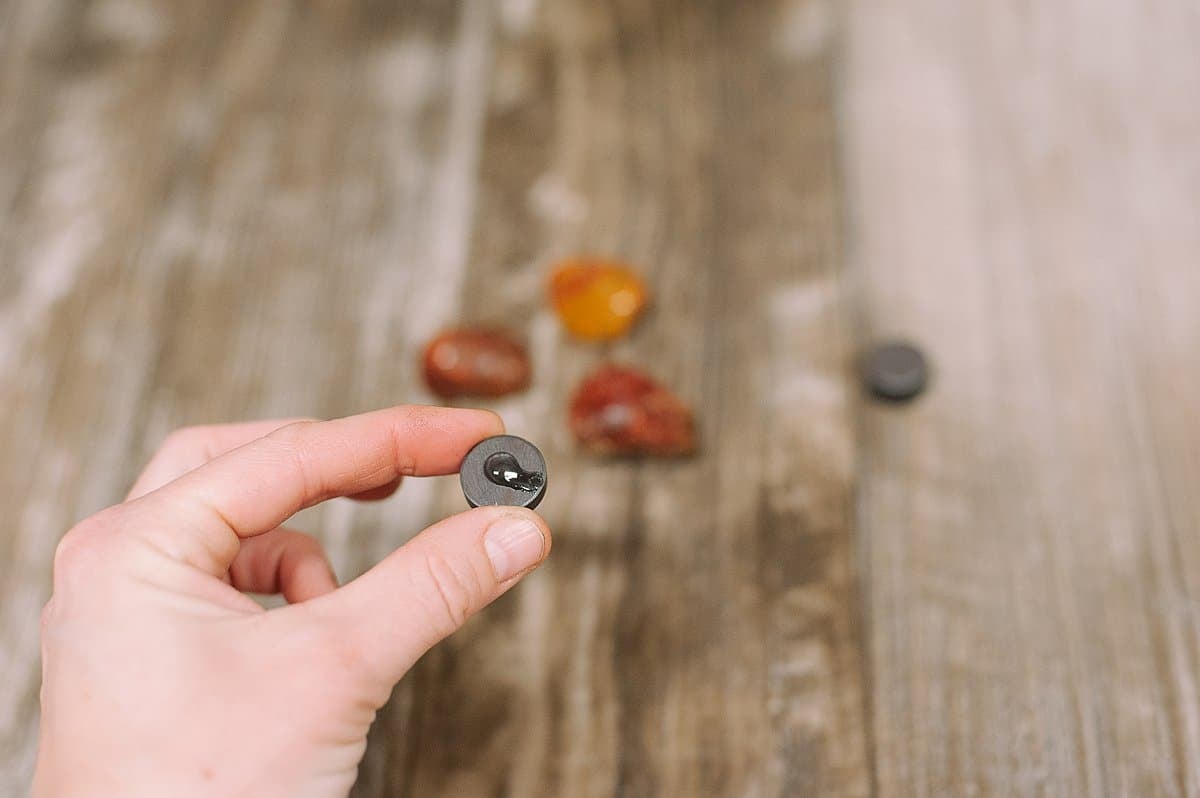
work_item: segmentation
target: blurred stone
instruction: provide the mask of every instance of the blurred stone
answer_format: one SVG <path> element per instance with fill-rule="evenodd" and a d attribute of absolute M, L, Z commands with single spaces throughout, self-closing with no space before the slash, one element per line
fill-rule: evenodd
<path fill-rule="evenodd" d="M 647 303 L 649 294 L 646 284 L 638 275 L 619 262 L 588 259 L 572 259 L 560 263 L 552 273 L 549 289 L 552 304 L 565 327 L 575 336 L 589 340 L 605 340 L 619 337 L 627 333 Z"/>
<path fill-rule="evenodd" d="M 676 456 L 691 454 L 696 448 L 693 412 L 687 405 L 663 385 L 639 370 L 627 366 L 608 365 L 602 367 L 583 380 L 574 393 L 569 408 L 569 424 L 576 439 L 585 449 L 598 454 L 627 455 Z"/>
<path fill-rule="evenodd" d="M 459 328 L 444 331 L 427 344 L 423 357 L 423 369 L 426 382 L 431 390 L 442 398 L 473 397 L 498 397 L 525 389 L 530 382 L 531 366 L 525 347 L 504 331 L 486 328 Z"/>

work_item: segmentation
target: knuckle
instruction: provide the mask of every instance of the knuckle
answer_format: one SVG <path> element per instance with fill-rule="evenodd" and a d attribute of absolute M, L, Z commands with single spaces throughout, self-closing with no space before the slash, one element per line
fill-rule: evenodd
<path fill-rule="evenodd" d="M 305 420 L 290 423 L 268 434 L 265 438 L 277 449 L 277 453 L 284 465 L 292 469 L 296 478 L 303 487 L 303 493 L 307 496 L 315 496 L 322 495 L 324 490 L 318 472 L 310 461 L 312 456 L 309 443 L 311 435 L 311 428 L 320 422 Z"/>
<path fill-rule="evenodd" d="M 434 632 L 443 637 L 460 628 L 479 605 L 482 592 L 479 582 L 471 572 L 455 566 L 454 562 L 435 551 L 425 554 L 424 561 L 423 578 L 426 583 L 421 594 L 427 597 L 428 616 Z"/>
<path fill-rule="evenodd" d="M 269 433 L 266 438 L 282 446 L 290 448 L 299 447 L 311 428 L 320 422 L 309 420 L 300 420 L 288 423 Z"/>
<path fill-rule="evenodd" d="M 185 426 L 174 430 L 168 434 L 160 447 L 160 451 L 171 452 L 178 452 L 191 450 L 202 443 L 206 438 L 206 428 L 202 426 Z"/>
<path fill-rule="evenodd" d="M 105 511 L 80 523 L 67 532 L 58 543 L 53 558 L 53 569 L 55 589 L 73 586 L 86 579 L 87 575 L 93 572 L 112 536 L 113 520 L 111 511 Z"/>

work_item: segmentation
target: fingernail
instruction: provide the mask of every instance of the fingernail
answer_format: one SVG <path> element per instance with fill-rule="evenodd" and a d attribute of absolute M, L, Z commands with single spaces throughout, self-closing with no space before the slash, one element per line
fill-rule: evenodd
<path fill-rule="evenodd" d="M 545 546 L 545 539 L 539 527 L 528 519 L 517 517 L 506 517 L 494 522 L 486 531 L 484 543 L 497 580 L 503 583 L 535 565 L 541 560 Z"/>

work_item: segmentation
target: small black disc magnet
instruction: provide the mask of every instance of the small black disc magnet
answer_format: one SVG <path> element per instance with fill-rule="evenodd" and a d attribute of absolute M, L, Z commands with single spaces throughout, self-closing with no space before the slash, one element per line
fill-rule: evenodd
<path fill-rule="evenodd" d="M 460 480 L 465 498 L 471 507 L 500 505 L 536 508 L 545 494 L 548 478 L 545 460 L 538 448 L 520 437 L 509 435 L 500 435 L 483 440 L 468 453 L 460 467 Z"/>
<path fill-rule="evenodd" d="M 912 399 L 924 391 L 929 381 L 929 366 L 923 353 L 913 345 L 903 342 L 890 342 L 878 346 L 869 351 L 863 359 L 862 370 L 865 385 L 875 396 L 890 401 L 898 402 Z"/>

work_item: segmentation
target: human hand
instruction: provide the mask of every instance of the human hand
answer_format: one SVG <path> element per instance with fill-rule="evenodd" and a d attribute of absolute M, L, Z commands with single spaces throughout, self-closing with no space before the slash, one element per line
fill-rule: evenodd
<path fill-rule="evenodd" d="M 485 411 L 400 407 L 328 422 L 271 422 L 192 428 L 171 437 L 145 470 L 127 500 L 84 521 L 65 535 L 55 555 L 53 595 L 43 614 L 42 717 L 34 796 L 345 796 L 354 782 L 369 726 L 395 684 L 422 654 L 541 563 L 551 547 L 549 531 L 535 513 L 511 507 L 477 508 L 434 524 L 362 576 L 339 588 L 317 540 L 281 526 L 295 512 L 338 495 L 371 500 L 391 495 L 402 477 L 454 473 L 471 445 L 504 429 L 498 417 Z M 266 611 L 241 591 L 283 594 L 291 604 Z"/>

